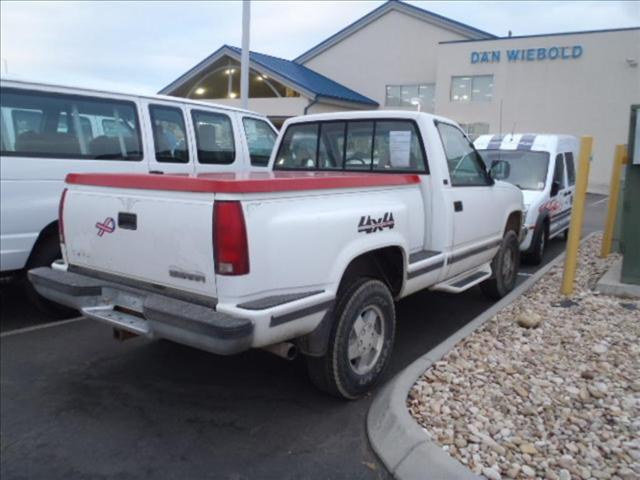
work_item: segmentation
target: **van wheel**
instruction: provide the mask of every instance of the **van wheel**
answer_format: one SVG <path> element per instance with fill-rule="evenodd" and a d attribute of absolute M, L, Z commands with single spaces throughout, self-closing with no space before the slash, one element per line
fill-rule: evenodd
<path fill-rule="evenodd" d="M 27 297 L 36 307 L 39 311 L 51 318 L 60 319 L 68 318 L 78 315 L 77 311 L 49 300 L 41 296 L 35 289 L 30 281 L 29 281 L 25 272 L 23 281 Z M 54 261 L 62 258 L 58 238 L 55 234 L 44 239 L 32 254 L 27 265 L 26 271 L 34 268 L 46 266 L 49 268 Z"/>
<path fill-rule="evenodd" d="M 549 231 L 546 222 L 542 224 L 542 225 L 540 230 L 534 234 L 533 244 L 530 252 L 526 258 L 527 262 L 534 265 L 539 265 L 542 263 L 549 237 Z"/>
<path fill-rule="evenodd" d="M 505 235 L 501 243 L 500 248 L 491 263 L 492 277 L 480 284 L 482 292 L 488 297 L 492 299 L 500 299 L 509 293 L 515 286 L 518 271 L 520 250 L 517 235 L 510 229 Z"/>
<path fill-rule="evenodd" d="M 369 278 L 359 278 L 339 296 L 334 313 L 334 322 L 325 355 L 321 357 L 307 357 L 307 365 L 310 378 L 318 388 L 332 395 L 348 399 L 356 399 L 370 391 L 380 378 L 389 361 L 393 345 L 395 332 L 395 310 L 393 298 L 387 286 L 381 281 Z"/>

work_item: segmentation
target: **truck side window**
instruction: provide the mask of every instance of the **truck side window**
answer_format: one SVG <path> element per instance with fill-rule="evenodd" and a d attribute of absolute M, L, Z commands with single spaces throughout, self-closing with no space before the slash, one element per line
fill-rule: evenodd
<path fill-rule="evenodd" d="M 394 171 L 425 171 L 425 161 L 423 152 L 416 127 L 412 122 L 404 121 L 376 121 L 373 167 L 375 170 Z"/>
<path fill-rule="evenodd" d="M 574 160 L 572 152 L 566 152 L 564 155 L 565 157 L 567 177 L 568 177 L 568 184 L 571 186 L 575 185 L 576 174 Z"/>
<path fill-rule="evenodd" d="M 479 156 L 468 140 L 460 130 L 456 127 L 447 123 L 437 122 L 436 125 L 440 135 L 447 161 L 452 186 L 485 186 L 491 183 L 483 163 Z"/>
<path fill-rule="evenodd" d="M 565 188 L 564 176 L 563 157 L 561 153 L 556 156 L 555 164 L 553 181 L 558 183 L 560 189 Z"/>
<path fill-rule="evenodd" d="M 276 138 L 276 134 L 269 124 L 262 120 L 250 117 L 243 117 L 243 124 L 246 138 L 249 150 L 251 165 L 258 166 L 267 166 Z"/>
<path fill-rule="evenodd" d="M 299 124 L 288 127 L 280 146 L 275 162 L 275 167 L 279 169 L 316 169 L 316 162 L 317 146 L 319 125 L 316 123 Z"/>
<path fill-rule="evenodd" d="M 178 108 L 154 105 L 149 107 L 155 150 L 155 157 L 158 162 L 171 163 L 189 163 L 189 156 L 186 138 L 186 130 L 182 110 Z"/>
<path fill-rule="evenodd" d="M 220 113 L 203 111 L 193 110 L 192 115 L 197 147 L 197 154 L 198 162 L 204 164 L 230 164 L 234 162 L 235 158 L 235 143 L 233 133 L 233 129 L 230 118 L 226 115 Z"/>

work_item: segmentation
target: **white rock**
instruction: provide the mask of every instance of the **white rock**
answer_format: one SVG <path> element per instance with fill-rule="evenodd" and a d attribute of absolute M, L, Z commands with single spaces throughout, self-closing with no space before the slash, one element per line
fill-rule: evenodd
<path fill-rule="evenodd" d="M 606 353 L 608 350 L 608 349 L 607 345 L 600 343 L 601 344 L 596 344 L 592 349 L 593 352 L 599 355 Z"/>
<path fill-rule="evenodd" d="M 501 476 L 500 472 L 495 468 L 497 467 L 492 467 L 490 468 L 484 468 L 482 469 L 482 473 L 487 479 L 492 480 L 501 480 Z"/>
<path fill-rule="evenodd" d="M 535 477 L 536 473 L 534 469 L 527 465 L 523 465 L 525 466 L 522 466 L 521 470 L 524 475 L 528 477 Z"/>

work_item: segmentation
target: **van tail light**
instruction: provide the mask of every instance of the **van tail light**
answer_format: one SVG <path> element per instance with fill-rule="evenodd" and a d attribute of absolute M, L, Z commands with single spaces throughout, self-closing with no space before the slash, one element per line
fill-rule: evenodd
<path fill-rule="evenodd" d="M 64 211 L 64 205 L 67 192 L 67 188 L 64 188 L 61 195 L 59 203 L 58 214 L 58 226 L 60 243 L 65 244 L 63 215 Z"/>
<path fill-rule="evenodd" d="M 213 242 L 215 269 L 217 274 L 231 276 L 249 274 L 249 257 L 246 227 L 241 203 L 237 201 L 218 201 L 214 203 L 213 226 Z"/>

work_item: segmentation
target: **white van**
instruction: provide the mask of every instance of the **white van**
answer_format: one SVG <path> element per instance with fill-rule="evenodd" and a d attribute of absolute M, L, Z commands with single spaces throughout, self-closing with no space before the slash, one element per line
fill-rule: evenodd
<path fill-rule="evenodd" d="M 199 101 L 161 96 L 140 96 L 11 80 L 1 80 L 0 139 L 0 274 L 10 274 L 38 266 L 49 265 L 60 256 L 57 221 L 59 200 L 67 173 L 113 172 L 193 174 L 211 172 L 265 170 L 277 135 L 274 126 L 261 114 Z M 37 305 L 53 314 L 62 314 L 58 307 L 33 296 Z"/>
<path fill-rule="evenodd" d="M 473 143 L 494 177 L 510 182 L 522 190 L 525 205 L 524 238 L 521 244 L 521 249 L 526 259 L 535 264 L 541 263 L 548 240 L 562 234 L 566 237 L 569 226 L 572 203 L 575 190 L 575 181 L 576 173 L 574 160 L 578 154 L 579 144 L 576 137 L 565 135 L 541 134 L 509 134 L 505 135 L 481 135 Z"/>

